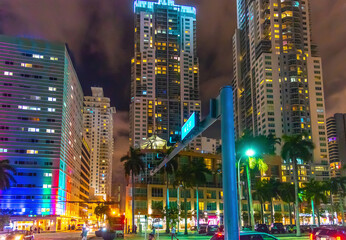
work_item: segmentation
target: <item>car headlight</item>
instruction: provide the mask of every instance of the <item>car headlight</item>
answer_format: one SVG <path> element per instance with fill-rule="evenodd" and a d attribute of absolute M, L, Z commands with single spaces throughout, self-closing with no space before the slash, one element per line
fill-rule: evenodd
<path fill-rule="evenodd" d="M 15 240 L 22 240 L 22 236 L 17 236 L 16 235 Z"/>
<path fill-rule="evenodd" d="M 0 240 L 6 240 L 6 236 L 0 236 Z"/>

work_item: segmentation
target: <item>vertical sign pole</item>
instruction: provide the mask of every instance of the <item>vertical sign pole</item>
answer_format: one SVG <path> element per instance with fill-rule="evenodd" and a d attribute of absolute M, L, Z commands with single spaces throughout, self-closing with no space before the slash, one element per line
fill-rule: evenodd
<path fill-rule="evenodd" d="M 235 152 L 235 143 L 233 107 L 233 92 L 231 86 L 224 86 L 220 91 L 220 99 L 221 121 L 222 152 L 222 169 L 224 205 L 224 214 L 225 240 L 237 240 L 240 238 L 239 231 L 239 227 L 237 189 L 236 163 Z"/>

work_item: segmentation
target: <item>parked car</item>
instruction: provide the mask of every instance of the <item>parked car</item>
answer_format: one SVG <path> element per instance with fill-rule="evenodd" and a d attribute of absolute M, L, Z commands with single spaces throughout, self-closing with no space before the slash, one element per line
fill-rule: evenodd
<path fill-rule="evenodd" d="M 198 232 L 200 234 L 206 234 L 207 233 L 207 229 L 208 225 L 206 224 L 200 224 Z"/>
<path fill-rule="evenodd" d="M 288 225 L 284 226 L 286 232 L 289 233 L 296 233 L 296 225 Z"/>
<path fill-rule="evenodd" d="M 255 227 L 255 231 L 260 232 L 262 232 L 269 233 L 269 229 L 267 225 L 265 224 L 257 224 Z"/>
<path fill-rule="evenodd" d="M 247 231 L 245 232 L 240 232 L 240 240 L 278 240 L 278 239 L 271 235 L 266 233 L 256 232 L 251 231 Z M 212 240 L 224 240 L 224 233 L 218 232 L 210 239 Z"/>
<path fill-rule="evenodd" d="M 310 240 L 346 240 L 346 228 L 344 227 L 334 227 L 322 226 L 324 227 L 320 227 L 314 228 L 310 234 Z"/>
<path fill-rule="evenodd" d="M 207 231 L 206 235 L 211 236 L 213 236 L 217 231 L 218 233 L 219 226 L 217 225 L 208 225 L 207 230 Z"/>
<path fill-rule="evenodd" d="M 275 233 L 279 234 L 284 233 L 286 232 L 284 227 L 282 223 L 273 223 L 272 225 L 271 223 L 270 232 L 270 233 L 275 234 Z"/>
<path fill-rule="evenodd" d="M 34 235 L 31 231 L 23 230 L 14 230 L 16 231 L 9 232 L 4 239 L 7 240 L 34 240 Z"/>
<path fill-rule="evenodd" d="M 86 224 L 78 224 L 77 223 L 76 228 L 75 230 L 80 231 L 82 230 L 85 225 Z"/>

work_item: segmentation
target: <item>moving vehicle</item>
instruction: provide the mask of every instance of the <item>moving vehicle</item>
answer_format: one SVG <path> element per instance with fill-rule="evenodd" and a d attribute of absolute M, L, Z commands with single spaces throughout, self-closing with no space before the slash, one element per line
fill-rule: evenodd
<path fill-rule="evenodd" d="M 213 236 L 217 231 L 218 233 L 219 226 L 217 225 L 208 225 L 206 235 L 211 236 Z"/>
<path fill-rule="evenodd" d="M 18 230 L 10 232 L 9 232 L 4 239 L 5 240 L 34 240 L 34 234 L 32 232 L 25 230 Z"/>
<path fill-rule="evenodd" d="M 247 231 L 245 232 L 240 232 L 240 240 L 278 240 L 278 239 L 271 235 L 266 233 L 256 232 L 251 231 Z M 210 239 L 212 240 L 224 240 L 224 233 L 218 232 Z"/>
<path fill-rule="evenodd" d="M 121 216 L 113 217 L 108 217 L 109 223 L 109 230 L 116 233 L 116 238 L 124 238 L 125 224 L 125 216 L 123 215 L 119 215 Z"/>
<path fill-rule="evenodd" d="M 346 228 L 344 227 L 336 227 L 322 226 L 324 227 L 320 227 L 314 228 L 310 234 L 310 240 L 346 240 Z"/>
<path fill-rule="evenodd" d="M 255 231 L 260 232 L 269 233 L 269 229 L 267 225 L 265 224 L 257 224 L 255 227 Z"/>
<path fill-rule="evenodd" d="M 200 224 L 198 232 L 200 234 L 206 234 L 207 233 L 207 229 L 208 225 L 206 224 Z"/>
<path fill-rule="evenodd" d="M 197 231 L 197 226 L 193 226 L 189 229 L 192 231 Z"/>
<path fill-rule="evenodd" d="M 273 234 L 277 233 L 278 234 L 284 233 L 286 232 L 284 227 L 282 223 L 273 223 L 272 225 L 271 223 L 270 233 Z"/>

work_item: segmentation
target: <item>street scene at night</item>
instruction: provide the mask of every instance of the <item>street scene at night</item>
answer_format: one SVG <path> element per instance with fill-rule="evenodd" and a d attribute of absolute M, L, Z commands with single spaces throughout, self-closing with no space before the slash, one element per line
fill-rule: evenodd
<path fill-rule="evenodd" d="M 75 0 L 1 0 L 0 5 L 0 240 L 111 240 L 116 239 L 143 240 L 189 239 L 212 240 L 346 240 L 345 206 L 346 190 L 346 75 L 344 69 L 346 61 L 346 2 L 341 0 Z"/>

